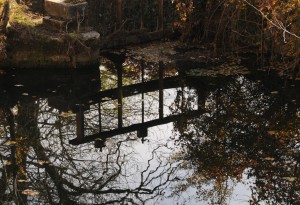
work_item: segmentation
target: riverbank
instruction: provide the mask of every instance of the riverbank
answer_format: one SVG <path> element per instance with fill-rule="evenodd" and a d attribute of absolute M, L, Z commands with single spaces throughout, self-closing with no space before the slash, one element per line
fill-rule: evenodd
<path fill-rule="evenodd" d="M 213 68 L 223 63 L 233 62 L 238 69 L 240 64 L 256 69 L 275 70 L 284 77 L 299 79 L 299 69 L 283 69 L 284 66 L 290 67 L 290 65 L 278 62 L 266 63 L 267 57 L 261 55 L 256 49 L 244 51 L 240 50 L 237 52 L 222 49 L 221 53 L 216 52 L 217 49 L 215 44 L 195 43 L 185 43 L 181 41 L 174 41 L 179 34 L 170 29 L 166 29 L 149 32 L 147 29 L 142 29 L 131 31 L 120 29 L 107 36 L 102 36 L 98 33 L 93 31 L 91 27 L 81 27 L 80 31 L 73 30 L 65 31 L 61 27 L 59 31 L 51 29 L 48 24 L 44 24 L 43 17 L 40 13 L 33 12 L 30 8 L 22 4 L 18 4 L 14 1 L 10 1 L 9 23 L 1 30 L 0 41 L 0 68 L 3 69 L 15 67 L 18 68 L 35 68 L 39 69 L 52 68 L 71 68 L 95 66 L 99 66 L 99 52 L 114 52 L 118 52 L 122 49 L 128 51 L 131 56 L 136 59 L 145 59 L 151 62 L 157 62 L 162 61 L 166 67 L 176 67 L 180 70 L 187 69 L 194 69 Z M 221 73 L 226 74 L 234 72 L 231 70 L 227 72 L 225 68 Z M 4 0 L 1 0 L 2 10 L 4 5 Z M 155 41 L 155 43 L 148 43 Z"/>
<path fill-rule="evenodd" d="M 49 28 L 43 24 L 43 15 L 32 11 L 29 7 L 23 4 L 19 4 L 14 1 L 10 1 L 9 20 L 3 27 L 1 31 L 0 40 L 1 57 L 0 66 L 2 69 L 15 67 L 20 68 L 36 68 L 40 69 L 45 68 L 53 68 L 66 67 L 73 68 L 85 66 L 93 66 L 98 64 L 99 42 L 98 36 L 93 35 L 90 31 L 84 31 L 80 33 L 72 32 L 59 32 Z"/>
<path fill-rule="evenodd" d="M 88 26 L 83 23 L 78 28 L 78 22 L 69 23 L 52 17 L 33 12 L 30 8 L 22 4 L 18 4 L 14 1 L 11 1 L 10 20 L 2 34 L 4 39 L 1 43 L 4 57 L 0 63 L 0 68 L 7 68 L 13 67 L 22 68 L 36 68 L 40 69 L 47 68 L 72 68 L 94 66 L 99 66 L 99 49 L 116 48 L 124 47 L 128 45 L 137 44 L 141 44 L 159 39 L 172 38 L 174 33 L 169 29 L 161 30 L 150 32 L 146 29 L 128 31 L 121 29 L 117 30 L 109 35 L 100 38 L 100 34 Z"/>

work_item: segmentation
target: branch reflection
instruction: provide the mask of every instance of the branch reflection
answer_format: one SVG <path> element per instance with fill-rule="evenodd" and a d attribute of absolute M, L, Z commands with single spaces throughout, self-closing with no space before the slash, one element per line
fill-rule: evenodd
<path fill-rule="evenodd" d="M 300 123 L 299 108 L 296 104 L 295 95 L 288 95 L 283 98 L 275 92 L 271 93 L 265 90 L 261 83 L 254 82 L 244 77 L 238 77 L 229 82 L 218 82 L 219 86 L 212 90 L 206 90 L 206 98 L 201 100 L 205 103 L 205 109 L 207 113 L 197 118 L 175 124 L 174 134 L 178 137 L 178 144 L 182 150 L 174 155 L 175 160 L 181 163 L 181 169 L 192 171 L 184 183 L 178 185 L 175 192 L 179 194 L 191 187 L 197 188 L 197 195 L 201 200 L 208 201 L 212 204 L 229 204 L 233 196 L 235 187 L 241 183 L 250 184 L 251 196 L 249 202 L 251 204 L 298 204 L 300 200 L 299 191 L 299 127 Z M 182 104 L 181 108 L 183 112 L 192 109 L 187 102 L 189 98 L 194 99 L 200 97 L 195 94 L 180 93 L 181 97 L 175 103 Z"/>
<path fill-rule="evenodd" d="M 24 73 L 17 73 L 12 84 L 8 81 L 0 86 L 1 95 L 0 104 L 0 173 L 0 203 L 23 204 L 159 204 L 162 199 L 172 199 L 180 204 L 188 203 L 196 204 L 200 201 L 206 204 L 229 204 L 241 186 L 250 188 L 243 200 L 251 204 L 299 204 L 299 127 L 300 126 L 298 84 L 292 85 L 277 79 L 265 81 L 262 76 L 200 77 L 182 76 L 172 70 L 167 70 L 162 66 L 142 63 L 134 66 L 135 62 L 123 58 L 115 63 L 107 62 L 105 68 L 88 72 L 56 72 L 59 77 L 55 84 L 50 83 L 53 79 L 40 75 L 44 82 L 25 82 Z M 36 83 L 43 86 L 36 88 Z"/>

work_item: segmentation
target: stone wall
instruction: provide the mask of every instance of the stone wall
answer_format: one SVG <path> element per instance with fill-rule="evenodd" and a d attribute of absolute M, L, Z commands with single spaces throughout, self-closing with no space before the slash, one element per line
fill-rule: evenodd
<path fill-rule="evenodd" d="M 9 18 L 9 1 L 4 0 L 0 0 L 0 61 L 5 59 L 7 55 L 6 54 L 6 38 L 5 34 L 6 32 L 6 28 Z"/>

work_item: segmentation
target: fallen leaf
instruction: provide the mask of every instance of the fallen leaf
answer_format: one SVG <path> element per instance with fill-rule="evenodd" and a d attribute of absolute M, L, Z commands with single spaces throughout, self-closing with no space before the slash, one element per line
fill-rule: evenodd
<path fill-rule="evenodd" d="M 271 93 L 272 95 L 276 95 L 280 92 L 276 91 L 272 91 Z"/>
<path fill-rule="evenodd" d="M 16 141 L 10 140 L 9 139 L 6 143 L 6 145 L 15 145 L 16 143 Z"/>
<path fill-rule="evenodd" d="M 296 181 L 298 179 L 295 177 L 283 177 L 283 179 L 284 179 L 291 182 Z"/>
<path fill-rule="evenodd" d="M 73 117 L 77 115 L 75 114 L 71 111 L 67 111 L 69 112 L 62 112 L 60 115 L 61 117 L 66 118 Z"/>
<path fill-rule="evenodd" d="M 47 164 L 51 164 L 52 163 L 48 160 L 49 161 L 39 160 L 38 159 L 38 163 L 41 165 Z"/>
<path fill-rule="evenodd" d="M 276 133 L 276 131 L 268 131 L 267 133 L 270 135 L 275 135 Z"/>
<path fill-rule="evenodd" d="M 9 166 L 7 165 L 12 165 L 12 162 L 7 161 L 3 163 L 5 164 L 3 165 Z"/>
<path fill-rule="evenodd" d="M 24 191 L 23 189 L 22 194 L 26 195 L 33 196 L 39 195 L 39 192 L 33 190 L 27 189 L 25 190 Z"/>
<path fill-rule="evenodd" d="M 20 183 L 23 183 L 27 181 L 25 180 L 19 179 L 21 180 L 16 180 Z"/>

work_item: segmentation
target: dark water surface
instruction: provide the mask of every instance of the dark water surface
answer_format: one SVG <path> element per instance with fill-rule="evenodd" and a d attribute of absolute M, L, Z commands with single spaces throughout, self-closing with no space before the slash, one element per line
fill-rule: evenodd
<path fill-rule="evenodd" d="M 157 64 L 105 60 L 99 69 L 59 70 L 42 71 L 34 70 L 12 70 L 0 75 L 0 204 L 166 204 L 300 204 L 300 81 L 283 80 L 271 73 L 254 72 L 244 75 L 217 76 L 213 75 L 185 75 L 173 69 L 165 69 Z"/>

